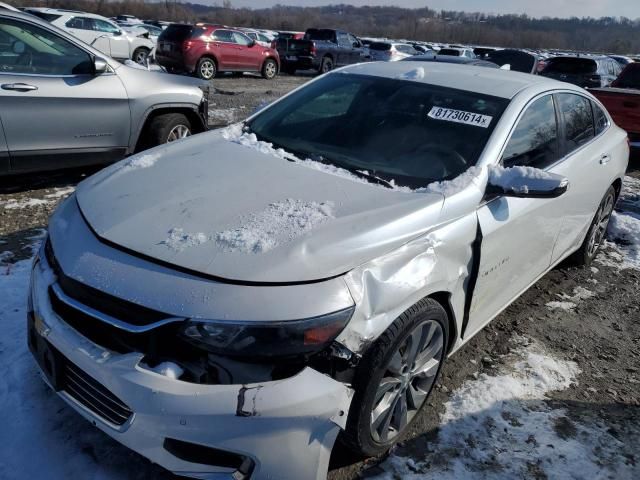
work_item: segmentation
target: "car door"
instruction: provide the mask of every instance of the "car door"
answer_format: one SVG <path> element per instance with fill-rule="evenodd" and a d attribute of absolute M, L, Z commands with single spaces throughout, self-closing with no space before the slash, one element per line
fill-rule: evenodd
<path fill-rule="evenodd" d="M 468 327 L 464 335 L 473 335 L 545 272 L 550 266 L 553 249 L 564 214 L 559 199 L 523 198 L 496 196 L 485 200 L 478 209 L 477 213 L 481 235 L 478 275 L 471 303 Z M 501 160 L 504 167 L 521 166 L 548 168 L 560 159 L 560 146 L 556 111 L 553 95 L 547 94 L 532 101 L 523 111 L 505 147 Z"/>
<path fill-rule="evenodd" d="M 562 124 L 561 133 L 561 142 L 565 158 L 549 170 L 569 178 L 569 191 L 557 201 L 562 205 L 561 209 L 564 213 L 563 224 L 554 249 L 552 261 L 556 261 L 581 242 L 591 222 L 599 204 L 609 185 L 601 180 L 606 169 L 608 161 L 613 153 L 614 144 L 608 144 L 606 139 L 601 137 L 596 139 L 596 126 L 594 121 L 593 108 L 600 108 L 588 98 L 577 93 L 557 93 L 556 98 Z M 607 117 L 601 112 L 598 130 L 598 137 L 608 125 Z M 604 125 L 602 121 L 602 115 L 604 115 Z"/>
<path fill-rule="evenodd" d="M 3 125 L 2 118 L 0 115 L 0 174 L 4 173 L 9 172 L 10 168 L 10 161 Z M 0 105 L 0 113 L 3 111 Z"/>
<path fill-rule="evenodd" d="M 233 32 L 232 35 L 233 41 L 235 45 L 237 58 L 237 67 L 246 71 L 259 71 L 261 68 L 261 63 L 263 59 L 260 46 L 245 34 L 238 32 Z"/>
<path fill-rule="evenodd" d="M 0 110 L 13 171 L 23 171 L 46 168 L 55 168 L 60 164 L 67 166 L 113 160 L 123 156 L 129 143 L 130 127 L 130 114 L 127 94 L 118 76 L 113 72 L 94 75 L 93 57 L 79 45 L 53 31 L 25 20 L 0 17 L 0 31 L 10 36 L 14 57 L 0 57 L 0 90 Z"/>
<path fill-rule="evenodd" d="M 349 43 L 349 37 L 346 33 L 342 32 L 336 32 L 337 43 L 336 64 L 337 67 L 351 64 L 351 59 L 353 46 Z"/>
<path fill-rule="evenodd" d="M 350 63 L 358 63 L 362 61 L 362 45 L 360 41 L 354 36 L 348 33 L 348 40 L 351 46 Z"/>
<path fill-rule="evenodd" d="M 214 42 L 215 50 L 215 54 L 218 61 L 218 68 L 220 71 L 231 70 L 235 70 L 239 69 L 239 61 L 235 42 L 233 38 L 233 32 L 229 30 L 219 29 L 214 31 L 212 35 Z"/>

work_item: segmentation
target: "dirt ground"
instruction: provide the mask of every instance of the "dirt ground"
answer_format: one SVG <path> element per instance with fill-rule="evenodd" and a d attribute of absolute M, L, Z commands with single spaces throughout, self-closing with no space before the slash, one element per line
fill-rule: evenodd
<path fill-rule="evenodd" d="M 640 462 L 637 446 L 640 439 L 640 283 L 640 271 L 631 269 L 621 270 L 596 263 L 596 269 L 559 266 L 548 274 L 445 363 L 440 383 L 407 440 L 394 452 L 406 456 L 424 455 L 424 445 L 436 438 L 443 405 L 450 393 L 480 373 L 493 371 L 509 348 L 509 340 L 516 334 L 535 339 L 558 356 L 575 361 L 581 370 L 577 384 L 552 396 L 550 403 L 562 406 L 567 412 L 566 419 L 557 426 L 562 435 L 572 436 L 572 422 L 604 422 L 612 435 L 626 446 L 620 453 L 631 462 Z M 47 219 L 65 193 L 97 169 L 84 169 L 51 174 L 41 174 L 0 180 L 0 268 L 10 268 L 11 262 L 31 256 L 31 249 L 25 248 L 46 225 Z M 310 78 L 283 76 L 271 82 L 255 77 L 216 79 L 213 84 L 217 90 L 210 98 L 210 119 L 212 126 L 219 126 L 246 117 L 262 104 L 270 102 Z M 348 454 L 338 445 L 334 450 L 329 478 L 333 480 L 346 480 L 376 472 L 376 459 L 362 461 Z M 559 298 L 561 294 L 570 294 L 579 286 L 590 288 L 596 295 L 581 301 L 572 311 L 549 309 L 546 304 Z M 629 175 L 640 178 L 640 155 L 636 154 L 631 161 Z M 530 478 L 545 479 L 545 473 L 532 468 Z"/>

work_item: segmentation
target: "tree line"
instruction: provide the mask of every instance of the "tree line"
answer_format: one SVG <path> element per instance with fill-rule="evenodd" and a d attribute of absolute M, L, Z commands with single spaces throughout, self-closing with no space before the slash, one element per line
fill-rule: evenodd
<path fill-rule="evenodd" d="M 614 16 L 599 18 L 551 18 L 533 18 L 526 15 L 491 15 L 479 12 L 474 13 L 423 8 L 379 7 L 340 5 L 317 7 L 296 7 L 279 5 L 269 8 L 233 8 L 233 0 L 224 0 L 213 6 L 169 0 L 154 2 L 138 0 L 38 0 L 31 2 L 8 0 L 18 6 L 41 6 L 82 10 L 100 14 L 108 17 L 125 13 L 143 18 L 183 22 L 206 22 L 237 26 L 300 31 L 313 27 L 342 28 L 361 36 L 383 37 L 438 42 L 538 49 L 550 49 L 618 53 L 640 53 L 640 20 Z"/>

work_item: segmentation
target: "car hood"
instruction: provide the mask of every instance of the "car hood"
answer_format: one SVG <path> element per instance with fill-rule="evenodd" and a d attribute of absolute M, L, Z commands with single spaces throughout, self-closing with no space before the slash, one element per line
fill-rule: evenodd
<path fill-rule="evenodd" d="M 444 196 L 434 193 L 418 193 L 395 190 L 319 170 L 316 162 L 304 164 L 291 162 L 270 153 L 224 139 L 219 132 L 210 132 L 150 150 L 113 165 L 81 183 L 75 194 L 84 217 L 96 235 L 110 243 L 149 258 L 193 272 L 231 281 L 251 283 L 304 283 L 338 276 L 367 261 L 394 250 L 406 242 L 423 234 L 438 222 Z"/>

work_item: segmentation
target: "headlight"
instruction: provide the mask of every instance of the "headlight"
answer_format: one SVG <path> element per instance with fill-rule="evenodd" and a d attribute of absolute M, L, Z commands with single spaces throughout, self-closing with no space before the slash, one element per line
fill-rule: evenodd
<path fill-rule="evenodd" d="M 323 349 L 337 337 L 351 318 L 355 306 L 326 315 L 300 320 L 276 322 L 230 322 L 210 320 L 190 320 L 182 327 L 180 335 L 194 345 L 220 355 L 242 357 L 273 357 L 292 356 L 315 353 Z"/>

